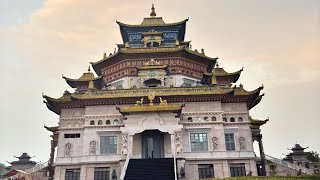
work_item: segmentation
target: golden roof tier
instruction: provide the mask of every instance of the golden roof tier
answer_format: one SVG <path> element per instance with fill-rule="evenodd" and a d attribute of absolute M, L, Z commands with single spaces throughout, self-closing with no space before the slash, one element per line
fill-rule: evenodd
<path fill-rule="evenodd" d="M 224 103 L 237 102 L 245 102 L 249 110 L 260 102 L 263 95 L 264 94 L 260 95 L 260 91 L 264 88 L 260 87 L 252 91 L 248 91 L 244 90 L 242 86 L 234 88 L 220 88 L 217 86 L 196 86 L 194 87 L 174 87 L 152 88 L 128 89 L 104 90 L 101 91 L 97 90 L 88 90 L 85 94 L 73 93 L 65 92 L 63 96 L 57 99 L 49 97 L 50 96 L 43 95 L 44 101 L 49 109 L 55 113 L 60 114 L 62 108 L 72 108 L 76 107 L 78 108 L 93 105 L 100 105 L 107 104 L 112 105 L 129 104 L 133 104 L 141 98 L 148 96 L 152 92 L 158 96 L 165 97 L 168 102 L 181 102 L 214 101 L 220 101 Z"/>
<path fill-rule="evenodd" d="M 96 62 L 91 62 L 93 68 L 98 76 L 103 76 L 105 83 L 109 83 L 111 82 L 127 76 L 136 76 L 136 73 L 131 73 L 132 71 L 136 72 L 136 67 L 140 66 L 154 58 L 161 65 L 167 65 L 169 70 L 171 74 L 179 74 L 189 76 L 201 80 L 204 72 L 212 72 L 213 69 L 218 58 L 213 58 L 209 57 L 204 54 L 200 53 L 195 50 L 192 50 L 185 46 L 178 46 L 176 47 L 169 47 L 147 48 L 123 48 L 119 49 L 116 53 L 106 56 L 102 59 Z M 186 71 L 172 71 L 170 70 L 184 69 Z M 193 72 L 188 74 L 187 72 Z M 118 77 L 118 72 L 120 74 Z"/>
<path fill-rule="evenodd" d="M 83 92 L 87 91 L 88 89 L 92 88 L 100 90 L 105 87 L 105 85 L 103 81 L 102 76 L 95 77 L 93 73 L 91 71 L 89 66 L 88 71 L 88 72 L 82 74 L 82 75 L 80 78 L 76 79 L 69 78 L 62 75 L 62 77 L 66 80 L 67 84 L 73 88 L 76 88 L 76 91 Z"/>
<path fill-rule="evenodd" d="M 152 6 L 150 16 L 143 19 L 143 21 L 139 24 L 133 25 L 122 23 L 123 22 L 116 21 L 119 26 L 123 42 L 128 47 L 136 48 L 137 47 L 144 47 L 143 38 L 143 34 L 151 31 L 162 32 L 163 43 L 155 46 L 147 46 L 150 47 L 156 47 L 161 46 L 165 47 L 169 46 L 175 46 L 177 40 L 179 43 L 184 41 L 186 27 L 186 23 L 188 19 L 178 22 L 174 23 L 167 23 L 160 17 L 156 17 L 155 9 L 153 5 Z M 152 37 L 149 38 L 152 39 Z"/>
<path fill-rule="evenodd" d="M 206 71 L 203 75 L 204 77 L 203 79 L 205 80 L 204 84 L 209 84 L 221 86 L 231 86 L 232 84 L 237 82 L 243 70 L 243 68 L 238 71 L 230 73 L 225 71 L 224 68 L 220 68 L 218 63 L 216 63 L 216 67 L 213 69 L 212 73 L 206 73 Z"/>

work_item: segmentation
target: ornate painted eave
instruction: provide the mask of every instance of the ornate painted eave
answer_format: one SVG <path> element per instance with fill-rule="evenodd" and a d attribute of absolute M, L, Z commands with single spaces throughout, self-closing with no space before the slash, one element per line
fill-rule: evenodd
<path fill-rule="evenodd" d="M 188 47 L 184 46 L 178 46 L 174 47 L 167 47 L 147 48 L 125 48 L 119 49 L 119 51 L 96 62 L 89 62 L 91 63 L 94 70 L 98 75 L 101 75 L 101 69 L 99 66 L 105 62 L 119 57 L 122 54 L 138 54 L 157 53 L 164 53 L 181 52 L 185 52 L 196 57 L 197 57 L 201 58 L 209 62 L 207 70 L 209 72 L 211 72 L 215 64 L 218 57 L 214 58 L 209 57 L 205 55 L 194 50 L 190 50 Z"/>
<path fill-rule="evenodd" d="M 259 127 L 265 124 L 270 120 L 268 119 L 264 120 L 252 119 L 251 117 L 249 118 L 251 125 L 255 126 L 259 126 Z"/>
<path fill-rule="evenodd" d="M 97 86 L 100 90 L 104 84 L 102 76 L 95 77 L 93 73 L 92 74 L 89 66 L 88 71 L 89 72 L 83 73 L 81 77 L 77 79 L 74 79 L 66 77 L 63 74 L 62 76 L 66 81 L 68 85 L 69 85 L 73 88 L 77 88 L 85 83 L 88 88 L 90 81 L 91 81 L 95 84 L 96 88 Z"/>
<path fill-rule="evenodd" d="M 241 83 L 239 87 L 235 87 L 234 90 L 235 93 L 233 94 L 236 96 L 247 96 L 252 95 L 257 97 L 260 93 L 261 91 L 264 87 L 263 85 L 252 91 L 248 91 L 244 89 L 242 84 Z"/>
<path fill-rule="evenodd" d="M 143 97 L 148 96 L 149 93 L 153 92 L 158 96 L 175 96 L 208 95 L 225 95 L 233 92 L 233 89 L 223 89 L 218 87 L 210 86 L 200 86 L 198 87 L 177 87 L 155 88 L 151 88 L 129 89 L 108 90 L 104 91 L 89 91 L 83 95 L 79 94 L 78 95 L 74 94 L 70 95 L 74 99 L 95 99 L 116 98 L 122 98 L 139 97 Z"/>
<path fill-rule="evenodd" d="M 146 19 L 145 17 L 141 24 L 135 25 L 123 23 L 119 21 L 116 21 L 117 24 L 121 27 L 139 28 L 140 27 L 157 27 L 161 26 L 166 27 L 171 26 L 182 25 L 186 23 L 189 19 L 188 18 L 184 20 L 178 22 L 172 23 L 165 23 L 162 18 L 163 17 L 147 17 Z"/>
<path fill-rule="evenodd" d="M 59 126 L 55 126 L 49 127 L 44 125 L 44 128 L 49 131 L 54 133 L 58 131 Z"/>
<path fill-rule="evenodd" d="M 248 109 L 250 110 L 251 109 L 261 102 L 262 98 L 264 95 L 265 94 L 262 94 L 258 96 L 258 97 L 248 104 Z"/>
<path fill-rule="evenodd" d="M 162 18 L 163 17 L 147 17 L 149 18 L 144 18 L 143 22 L 141 24 L 137 25 L 133 25 L 127 24 L 117 21 L 116 22 L 119 26 L 123 42 L 124 43 L 128 42 L 129 41 L 128 36 L 128 30 L 139 29 L 146 29 L 144 30 L 145 32 L 149 31 L 154 28 L 154 29 L 161 28 L 168 28 L 179 27 L 178 40 L 180 41 L 184 41 L 185 32 L 186 26 L 186 21 L 187 23 L 188 19 L 186 19 L 182 21 L 174 23 L 165 23 Z"/>

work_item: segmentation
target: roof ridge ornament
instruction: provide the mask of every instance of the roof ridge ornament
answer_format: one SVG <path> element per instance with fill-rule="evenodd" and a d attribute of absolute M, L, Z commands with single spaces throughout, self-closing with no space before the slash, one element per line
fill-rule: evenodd
<path fill-rule="evenodd" d="M 156 15 L 154 5 L 153 3 L 152 6 L 151 10 L 152 10 L 150 14 L 151 17 L 155 17 Z"/>
<path fill-rule="evenodd" d="M 88 72 L 91 72 L 91 69 L 89 64 L 88 68 Z"/>

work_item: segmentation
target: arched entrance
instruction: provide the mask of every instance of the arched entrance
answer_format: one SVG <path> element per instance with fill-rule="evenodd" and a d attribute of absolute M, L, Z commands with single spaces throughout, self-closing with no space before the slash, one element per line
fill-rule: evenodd
<path fill-rule="evenodd" d="M 142 147 L 142 157 L 143 159 L 158 158 L 164 158 L 164 133 L 158 130 L 146 130 L 141 133 Z"/>

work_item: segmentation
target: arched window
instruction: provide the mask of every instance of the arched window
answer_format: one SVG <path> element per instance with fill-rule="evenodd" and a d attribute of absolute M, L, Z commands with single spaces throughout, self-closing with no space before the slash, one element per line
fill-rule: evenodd
<path fill-rule="evenodd" d="M 204 121 L 208 121 L 208 117 L 204 117 L 204 119 L 203 117 Z"/>
<path fill-rule="evenodd" d="M 79 123 L 75 123 L 74 127 L 75 126 L 77 128 L 81 127 L 80 126 L 80 124 Z"/>
<path fill-rule="evenodd" d="M 231 117 L 230 120 L 230 122 L 235 122 L 235 118 L 233 117 Z"/>
<path fill-rule="evenodd" d="M 98 125 L 102 125 L 103 124 L 102 120 L 99 120 L 98 123 Z"/>
<path fill-rule="evenodd" d="M 90 122 L 90 125 L 95 125 L 95 123 L 92 119 Z"/>
<path fill-rule="evenodd" d="M 212 116 L 211 120 L 214 121 L 216 121 L 216 117 L 214 116 Z"/>
<path fill-rule="evenodd" d="M 176 70 L 174 69 L 172 69 L 171 72 L 176 72 Z"/>
<path fill-rule="evenodd" d="M 227 122 L 227 118 L 224 117 L 223 120 L 225 122 Z"/>
<path fill-rule="evenodd" d="M 243 118 L 242 117 L 238 117 L 238 122 L 243 122 Z"/>
<path fill-rule="evenodd" d="M 111 124 L 110 120 L 106 120 L 106 125 L 110 125 Z"/>
<path fill-rule="evenodd" d="M 113 121 L 113 124 L 118 124 L 119 121 L 116 119 Z"/>
<path fill-rule="evenodd" d="M 188 122 L 192 122 L 192 117 L 188 117 L 187 121 L 188 119 Z"/>

